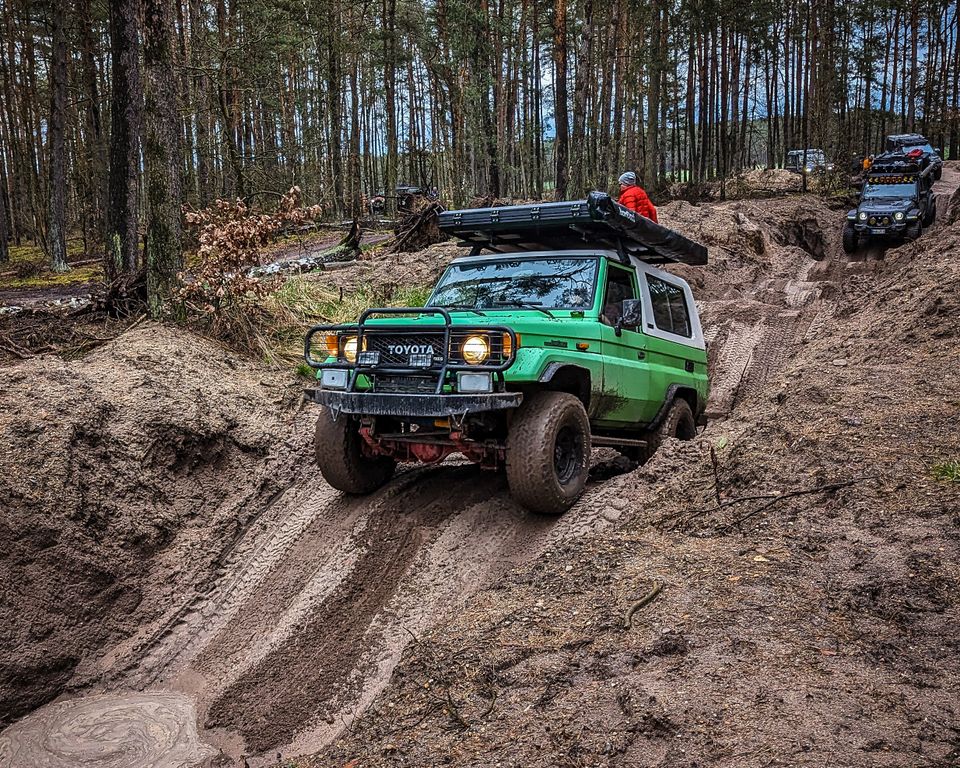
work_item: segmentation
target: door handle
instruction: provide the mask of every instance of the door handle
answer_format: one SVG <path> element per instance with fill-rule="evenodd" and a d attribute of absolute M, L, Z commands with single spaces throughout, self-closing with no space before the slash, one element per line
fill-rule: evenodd
<path fill-rule="evenodd" d="M 695 369 L 695 365 L 693 361 L 687 360 L 684 366 L 686 371 L 692 373 Z"/>
<path fill-rule="evenodd" d="M 641 360 L 645 359 L 646 356 L 645 351 L 642 351 L 642 350 L 637 352 L 637 357 L 640 361 Z"/>

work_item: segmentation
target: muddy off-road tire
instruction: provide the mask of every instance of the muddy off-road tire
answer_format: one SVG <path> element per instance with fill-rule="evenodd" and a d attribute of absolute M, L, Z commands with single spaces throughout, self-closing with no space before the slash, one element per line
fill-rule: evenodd
<path fill-rule="evenodd" d="M 696 436 L 696 425 L 692 410 L 688 402 L 681 398 L 674 399 L 666 416 L 657 429 L 646 434 L 647 445 L 645 448 L 635 449 L 636 453 L 632 455 L 623 454 L 641 464 L 645 463 L 652 457 L 663 442 L 669 438 L 676 438 L 682 440 L 690 440 Z"/>
<path fill-rule="evenodd" d="M 939 165 L 932 173 L 934 180 L 939 181 L 942 177 L 943 169 L 943 165 Z"/>
<path fill-rule="evenodd" d="M 507 479 L 511 494 L 518 503 L 534 512 L 553 515 L 561 514 L 571 507 L 582 493 L 587 481 L 590 463 L 591 442 L 589 419 L 581 401 L 573 395 L 559 392 L 541 392 L 524 399 L 513 419 L 507 439 L 506 462 Z"/>
<path fill-rule="evenodd" d="M 927 209 L 922 220 L 923 227 L 929 227 L 935 224 L 937 208 L 936 200 L 935 196 L 931 196 Z"/>
<path fill-rule="evenodd" d="M 328 409 L 322 408 L 317 421 L 314 444 L 317 463 L 324 478 L 335 489 L 351 494 L 360 495 L 371 493 L 386 484 L 392 478 L 396 465 L 394 459 L 387 457 L 368 457 L 362 451 L 362 438 L 359 433 L 359 423 L 343 413 L 336 420 Z"/>
<path fill-rule="evenodd" d="M 846 224 L 843 228 L 842 237 L 843 250 L 848 254 L 852 254 L 856 252 L 859 244 L 859 238 L 854 226 L 850 224 Z"/>
<path fill-rule="evenodd" d="M 909 242 L 918 240 L 922 235 L 923 229 L 922 222 L 918 220 L 906 228 L 905 239 Z"/>

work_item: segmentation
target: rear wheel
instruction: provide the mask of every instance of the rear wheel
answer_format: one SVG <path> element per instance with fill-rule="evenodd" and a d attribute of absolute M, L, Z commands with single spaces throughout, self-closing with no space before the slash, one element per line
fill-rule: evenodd
<path fill-rule="evenodd" d="M 849 223 L 846 223 L 843 229 L 842 238 L 844 251 L 849 254 L 856 252 L 859 242 L 859 237 L 853 225 Z"/>
<path fill-rule="evenodd" d="M 370 493 L 386 484 L 393 475 L 396 463 L 393 458 L 382 456 L 368 456 L 363 451 L 363 439 L 359 432 L 359 422 L 343 413 L 335 420 L 330 410 L 323 408 L 317 421 L 315 433 L 315 449 L 316 461 L 325 480 L 335 489 L 351 494 L 360 495 Z"/>
<path fill-rule="evenodd" d="M 583 492 L 589 473 L 591 446 L 589 419 L 581 401 L 571 394 L 559 392 L 540 392 L 524 400 L 513 419 L 507 439 L 506 469 L 509 488 L 516 501 L 532 511 L 544 514 L 561 514 L 571 507 Z"/>
<path fill-rule="evenodd" d="M 943 167 L 944 166 L 940 165 L 934 170 L 933 175 L 934 179 L 939 181 L 941 179 L 943 171 Z"/>
<path fill-rule="evenodd" d="M 639 462 L 644 463 L 650 459 L 665 440 L 669 438 L 676 438 L 682 440 L 689 440 L 696 436 L 696 425 L 692 410 L 688 402 L 680 397 L 674 399 L 666 416 L 657 429 L 647 433 L 647 447 L 639 450 Z"/>

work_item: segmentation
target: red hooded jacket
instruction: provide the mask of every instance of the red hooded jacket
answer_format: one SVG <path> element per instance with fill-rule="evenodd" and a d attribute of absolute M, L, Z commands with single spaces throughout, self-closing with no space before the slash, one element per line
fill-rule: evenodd
<path fill-rule="evenodd" d="M 621 192 L 618 202 L 627 208 L 636 212 L 652 221 L 657 222 L 657 211 L 644 190 L 640 187 L 632 184 Z"/>

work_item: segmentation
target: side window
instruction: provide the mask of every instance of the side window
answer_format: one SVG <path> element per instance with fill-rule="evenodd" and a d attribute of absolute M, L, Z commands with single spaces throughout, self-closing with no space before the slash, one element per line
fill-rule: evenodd
<path fill-rule="evenodd" d="M 637 299 L 631 272 L 609 263 L 600 320 L 609 325 L 615 325 L 622 315 L 624 299 Z"/>
<path fill-rule="evenodd" d="M 690 338 L 692 334 L 689 312 L 687 307 L 683 289 L 647 273 L 646 277 L 651 297 L 654 319 L 657 327 L 661 330 Z"/>

